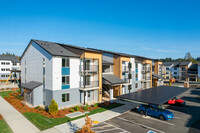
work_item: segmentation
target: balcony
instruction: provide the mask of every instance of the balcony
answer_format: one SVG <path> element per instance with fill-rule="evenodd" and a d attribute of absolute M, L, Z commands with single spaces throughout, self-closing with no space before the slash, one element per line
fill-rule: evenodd
<path fill-rule="evenodd" d="M 142 70 L 142 72 L 150 72 L 151 70 L 151 68 L 149 67 L 144 67 L 143 65 Z"/>
<path fill-rule="evenodd" d="M 122 72 L 129 72 L 130 70 L 128 66 L 122 66 Z"/>
<path fill-rule="evenodd" d="M 84 81 L 80 81 L 80 88 L 90 88 L 99 87 L 99 81 L 86 81 L 84 86 Z"/>
<path fill-rule="evenodd" d="M 99 69 L 99 65 L 85 65 L 85 69 L 84 70 L 84 65 L 81 65 L 79 66 L 80 72 L 93 73 L 98 73 Z"/>

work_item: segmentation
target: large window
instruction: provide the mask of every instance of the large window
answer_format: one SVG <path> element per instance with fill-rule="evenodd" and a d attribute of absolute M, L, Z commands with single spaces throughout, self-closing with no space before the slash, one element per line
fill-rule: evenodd
<path fill-rule="evenodd" d="M 1 75 L 1 77 L 5 77 L 5 75 Z"/>
<path fill-rule="evenodd" d="M 178 72 L 174 72 L 174 75 L 178 74 L 176 73 Z"/>
<path fill-rule="evenodd" d="M 10 63 L 8 62 L 6 62 L 6 65 L 10 65 Z"/>
<path fill-rule="evenodd" d="M 8 69 L 7 67 L 6 71 L 10 71 L 9 67 Z"/>
<path fill-rule="evenodd" d="M 135 68 L 138 68 L 138 63 L 135 63 Z"/>
<path fill-rule="evenodd" d="M 17 66 L 17 63 L 13 63 L 13 66 Z"/>
<path fill-rule="evenodd" d="M 177 70 L 177 67 L 174 67 L 174 70 Z"/>
<path fill-rule="evenodd" d="M 70 65 L 69 59 L 67 58 L 62 58 L 62 67 L 69 67 Z"/>
<path fill-rule="evenodd" d="M 138 74 L 135 74 L 135 78 L 138 79 Z"/>
<path fill-rule="evenodd" d="M 70 101 L 70 94 L 68 93 L 64 93 L 66 94 L 62 94 L 62 102 L 66 102 Z"/>
<path fill-rule="evenodd" d="M 5 71 L 4 67 L 3 69 L 2 67 L 1 71 Z"/>
<path fill-rule="evenodd" d="M 63 76 L 62 79 L 62 85 L 69 85 L 69 76 Z"/>

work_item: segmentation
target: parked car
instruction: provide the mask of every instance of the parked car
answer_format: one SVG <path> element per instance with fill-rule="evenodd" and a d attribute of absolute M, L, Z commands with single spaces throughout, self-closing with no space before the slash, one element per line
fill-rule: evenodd
<path fill-rule="evenodd" d="M 185 101 L 176 97 L 168 101 L 168 104 L 176 105 L 183 106 L 185 105 Z"/>
<path fill-rule="evenodd" d="M 156 117 L 162 120 L 172 120 L 174 118 L 174 114 L 173 113 L 169 111 L 164 109 L 162 106 L 150 104 L 151 105 L 147 105 L 141 104 L 138 108 L 138 112 L 141 114 L 145 114 L 145 106 L 147 110 L 147 115 L 151 116 Z"/>

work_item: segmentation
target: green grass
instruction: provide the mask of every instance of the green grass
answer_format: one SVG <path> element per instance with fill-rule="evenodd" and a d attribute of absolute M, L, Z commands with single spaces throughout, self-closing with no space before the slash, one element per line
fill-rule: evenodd
<path fill-rule="evenodd" d="M 0 92 L 0 97 L 1 95 L 4 99 L 4 97 L 8 97 L 9 95 L 9 93 L 13 92 L 11 91 L 2 91 L 4 92 Z"/>
<path fill-rule="evenodd" d="M 1 119 L 3 120 L 0 120 L 0 133 L 12 133 L 12 131 L 5 121 L 6 120 Z"/>
<path fill-rule="evenodd" d="M 65 123 L 71 121 L 85 117 L 85 115 L 74 118 L 72 118 L 72 119 L 68 117 L 58 118 L 48 118 L 40 114 L 36 113 L 23 113 L 24 116 L 36 126 L 41 130 L 43 130 L 54 127 L 54 126 Z M 124 104 L 120 104 L 116 103 L 118 104 L 112 104 L 108 106 L 104 107 L 101 107 L 97 109 L 91 111 L 88 115 L 90 115 L 103 112 L 107 110 L 115 108 L 120 106 Z"/>

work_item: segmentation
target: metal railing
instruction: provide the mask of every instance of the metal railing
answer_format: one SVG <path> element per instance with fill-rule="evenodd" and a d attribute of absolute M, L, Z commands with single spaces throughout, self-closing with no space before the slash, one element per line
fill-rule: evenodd
<path fill-rule="evenodd" d="M 99 81 L 85 81 L 85 83 L 84 85 L 84 81 L 80 81 L 80 88 L 88 88 L 99 87 Z"/>
<path fill-rule="evenodd" d="M 88 72 L 98 72 L 99 70 L 99 65 L 85 65 L 85 71 L 84 69 L 84 65 L 81 65 L 79 66 L 80 72 L 85 72 L 83 71 Z"/>
<path fill-rule="evenodd" d="M 129 67 L 127 66 L 122 66 L 122 72 L 126 72 L 130 71 Z"/>

